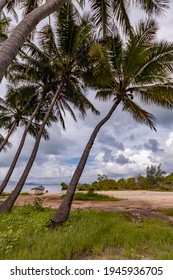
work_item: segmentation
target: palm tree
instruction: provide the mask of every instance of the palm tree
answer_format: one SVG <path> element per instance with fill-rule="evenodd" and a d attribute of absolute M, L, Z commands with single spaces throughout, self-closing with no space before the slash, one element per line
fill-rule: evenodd
<path fill-rule="evenodd" d="M 14 157 L 9 169 L 0 187 L 0 194 L 2 193 L 6 186 L 13 172 L 24 145 L 28 132 L 34 137 L 36 138 L 40 125 L 38 119 L 40 120 L 43 116 L 43 112 L 40 112 L 43 101 L 43 96 L 37 101 L 35 97 L 35 95 L 38 99 L 39 95 L 37 91 L 37 96 L 34 91 L 34 95 L 31 95 L 29 99 L 30 108 L 34 107 L 32 105 L 33 103 L 35 108 L 33 110 L 33 111 L 25 124 L 25 128 L 20 142 L 17 150 Z M 28 87 L 21 87 L 15 90 L 13 88 L 9 88 L 7 95 L 7 99 L 8 101 L 13 99 L 14 97 L 15 99 L 20 97 L 16 93 L 16 91 L 22 93 L 22 96 L 20 96 L 22 99 L 24 95 L 28 93 L 28 90 L 31 93 L 33 89 L 37 89 L 30 86 Z M 42 136 L 43 136 L 45 140 L 49 140 L 49 136 L 46 130 L 43 130 Z M 55 118 L 51 118 L 51 121 L 55 121 L 57 119 Z M 50 120 L 46 125 L 50 126 Z M 35 118 L 35 123 L 34 121 Z"/>
<path fill-rule="evenodd" d="M 9 37 L 4 43 L 0 49 L 0 81 L 1 81 L 8 67 L 16 56 L 26 40 L 32 31 L 40 21 L 47 17 L 55 11 L 60 9 L 60 8 L 65 2 L 65 0 L 49 0 L 44 4 L 38 7 L 25 16 L 12 32 Z M 104 36 L 108 26 L 107 22 L 110 9 L 113 7 L 114 16 L 118 19 L 119 23 L 125 26 L 129 27 L 128 13 L 127 12 L 131 2 L 130 0 L 114 1 L 116 0 L 102 0 L 98 1 L 96 0 L 92 0 L 92 6 L 94 13 L 95 22 L 99 25 L 103 23 Z M 149 0 L 137 1 L 137 0 L 133 2 L 141 7 L 146 11 L 150 13 L 153 12 L 158 14 L 158 12 L 163 11 L 163 8 L 166 8 L 169 1 L 167 0 Z M 83 0 L 79 1 L 83 3 Z"/>
<path fill-rule="evenodd" d="M 105 44 L 101 44 L 97 43 L 90 48 L 90 56 L 91 68 L 93 72 L 93 80 L 97 82 L 95 86 L 100 89 L 97 94 L 97 97 L 103 100 L 113 97 L 113 105 L 108 113 L 97 125 L 94 129 L 87 143 L 83 153 L 74 173 L 71 180 L 65 196 L 59 208 L 51 220 L 51 226 L 55 227 L 61 224 L 67 220 L 70 211 L 71 205 L 76 188 L 84 168 L 91 149 L 98 132 L 101 128 L 111 116 L 119 104 L 121 103 L 124 110 L 130 113 L 136 121 L 147 124 L 150 128 L 155 130 L 154 119 L 153 115 L 146 111 L 137 102 L 138 99 L 146 104 L 152 104 L 172 109 L 173 107 L 173 84 L 171 76 L 173 69 L 173 44 L 166 41 L 157 42 L 156 37 L 157 25 L 153 20 L 149 20 L 144 23 L 142 21 L 133 33 L 133 36 L 129 36 L 125 44 L 118 33 L 113 37 L 106 38 Z"/>
<path fill-rule="evenodd" d="M 4 147 L 7 143 L 12 133 L 14 133 L 18 126 L 24 126 L 29 121 L 29 117 L 32 111 L 31 100 L 30 95 L 31 97 L 34 91 L 35 93 L 35 89 L 34 87 L 30 87 L 29 89 L 25 87 L 22 87 L 18 90 L 16 90 L 17 95 L 13 95 L 13 96 L 12 100 L 8 95 L 7 100 L 2 100 L 4 99 L 0 98 L 0 127 L 5 129 L 6 131 L 7 129 L 7 134 L 3 141 L 1 142 L 0 147 L 0 152 L 2 151 Z M 14 90 L 11 88 L 9 88 L 9 92 Z"/>
<path fill-rule="evenodd" d="M 86 66 L 84 62 L 84 57 L 87 49 L 92 37 L 91 27 L 85 22 L 80 20 L 79 16 L 75 12 L 71 4 L 67 2 L 61 9 L 57 17 L 57 21 L 55 27 L 56 32 L 55 33 L 50 25 L 46 25 L 40 33 L 40 48 L 31 43 L 26 44 L 28 45 L 32 57 L 25 55 L 25 59 L 28 60 L 27 67 L 26 66 L 27 71 L 26 75 L 30 75 L 30 79 L 40 78 L 36 81 L 41 85 L 45 80 L 47 81 L 46 85 L 48 86 L 50 99 L 48 108 L 38 132 L 36 140 L 31 155 L 22 175 L 16 187 L 7 199 L 7 200 L 0 205 L 0 212 L 5 212 L 11 209 L 25 182 L 35 159 L 39 146 L 43 130 L 48 120 L 52 110 L 64 125 L 64 123 L 61 111 L 69 110 L 74 119 L 75 117 L 73 111 L 68 104 L 69 102 L 79 109 L 83 116 L 85 116 L 87 109 L 91 109 L 94 113 L 98 114 L 98 112 L 85 96 L 84 93 L 83 75 L 85 71 Z M 45 64 L 39 62 L 35 58 L 45 57 L 45 56 L 50 59 Z M 25 65 L 22 65 L 20 73 L 18 73 L 18 78 L 24 79 L 23 70 Z M 15 81 L 16 75 L 11 74 L 11 79 Z M 14 67 L 14 71 L 16 71 L 17 67 Z M 58 89 L 56 88 L 59 83 Z"/>

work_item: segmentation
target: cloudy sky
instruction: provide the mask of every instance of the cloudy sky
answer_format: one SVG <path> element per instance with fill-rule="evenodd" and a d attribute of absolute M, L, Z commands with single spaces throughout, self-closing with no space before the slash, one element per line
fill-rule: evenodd
<path fill-rule="evenodd" d="M 145 175 L 145 168 L 151 164 L 155 165 L 162 164 L 162 169 L 168 173 L 173 172 L 173 112 L 154 107 L 147 108 L 156 118 L 156 123 L 157 132 L 151 130 L 150 128 L 135 122 L 130 115 L 122 111 L 120 106 L 114 113 L 112 117 L 100 131 L 93 147 L 80 182 L 90 182 L 96 180 L 98 174 L 104 174 L 111 178 L 118 179 L 121 177 L 131 177 L 140 174 Z M 50 136 L 50 141 L 46 142 L 42 140 L 38 154 L 28 179 L 29 182 L 52 182 L 52 183 L 64 181 L 68 183 L 73 173 L 87 141 L 95 126 L 99 121 L 108 111 L 111 105 L 111 102 L 106 103 L 95 101 L 95 91 L 88 92 L 88 97 L 101 112 L 101 116 L 96 116 L 89 112 L 87 116 L 83 121 L 76 111 L 79 120 L 76 124 L 67 113 L 66 120 L 66 131 L 63 131 L 58 123 L 49 130 Z M 22 134 L 22 129 L 20 129 L 11 137 L 12 149 L 5 153 L 1 153 L 0 160 L 0 180 L 3 179 L 8 169 Z M 158 33 L 158 38 L 165 38 L 173 41 L 173 2 L 164 17 L 159 19 L 160 29 Z M 25 166 L 34 143 L 32 138 L 28 137 L 26 144 L 11 180 L 17 181 L 22 173 Z M 134 23 L 139 17 L 139 11 L 134 11 L 133 16 Z M 5 92 L 5 83 L 2 83 L 0 87 L 1 97 Z"/>

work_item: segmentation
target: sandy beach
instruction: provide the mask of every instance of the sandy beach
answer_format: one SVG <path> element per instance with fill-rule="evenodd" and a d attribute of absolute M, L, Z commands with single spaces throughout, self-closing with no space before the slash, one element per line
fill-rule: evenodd
<path fill-rule="evenodd" d="M 125 212 L 137 212 L 143 214 L 151 214 L 157 212 L 157 208 L 173 208 L 173 192 L 164 192 L 142 191 L 103 191 L 99 193 L 110 195 L 117 198 L 123 199 L 118 201 L 73 201 L 72 208 L 73 210 L 78 209 L 97 209 L 106 211 Z M 37 196 L 35 195 L 24 196 L 20 195 L 16 201 L 16 205 L 23 205 L 28 203 L 32 203 L 36 197 L 40 197 L 43 201 L 43 206 L 46 207 L 58 208 L 61 202 L 60 196 L 65 193 L 61 192 L 52 192 Z"/>

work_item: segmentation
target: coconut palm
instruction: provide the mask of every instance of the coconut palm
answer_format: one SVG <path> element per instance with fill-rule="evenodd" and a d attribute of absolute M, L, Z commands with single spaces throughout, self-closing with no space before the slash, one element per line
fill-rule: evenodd
<path fill-rule="evenodd" d="M 8 67 L 16 56 L 26 40 L 32 31 L 40 21 L 47 17 L 55 11 L 60 9 L 60 8 L 65 2 L 65 0 L 49 0 L 44 4 L 38 7 L 25 16 L 12 32 L 9 37 L 4 43 L 0 49 L 0 81 L 1 81 Z M 104 36 L 108 25 L 108 18 L 110 10 L 113 6 L 114 15 L 123 26 L 129 27 L 128 13 L 127 12 L 131 2 L 130 0 L 123 0 L 119 1 L 111 0 L 102 0 L 98 1 L 96 0 L 92 0 L 92 7 L 94 11 L 94 15 L 95 21 L 98 25 L 103 24 Z M 141 7 L 146 11 L 150 13 L 153 12 L 158 13 L 168 6 L 166 5 L 170 2 L 167 0 L 149 0 L 137 1 L 137 0 L 132 2 Z M 84 2 L 82 0 L 78 2 Z"/>
<path fill-rule="evenodd" d="M 91 149 L 98 132 L 111 116 L 119 104 L 122 104 L 123 110 L 131 114 L 134 119 L 139 122 L 144 123 L 155 131 L 154 116 L 141 107 L 142 103 L 165 107 L 169 109 L 173 109 L 173 84 L 171 76 L 173 69 L 173 44 L 166 41 L 157 42 L 156 37 L 157 25 L 152 19 L 145 22 L 141 22 L 134 32 L 132 36 L 127 39 L 125 44 L 118 33 L 115 37 L 110 37 L 105 40 L 105 44 L 96 44 L 91 46 L 90 55 L 91 68 L 93 72 L 93 80 L 97 82 L 95 86 L 100 89 L 97 93 L 96 97 L 105 101 L 113 97 L 113 103 L 112 107 L 108 113 L 97 125 L 94 129 L 87 143 L 78 165 L 73 175 L 63 201 L 51 221 L 51 226 L 55 227 L 61 224 L 67 220 L 70 210 L 74 194 L 79 180 L 84 168 Z M 88 78 L 88 83 L 91 81 Z"/>
<path fill-rule="evenodd" d="M 70 111 L 71 115 L 75 118 L 74 113 L 70 106 L 70 103 L 77 108 L 84 117 L 88 109 L 97 114 L 99 113 L 86 97 L 84 93 L 83 75 L 86 67 L 84 61 L 85 54 L 92 37 L 91 27 L 84 21 L 80 20 L 79 16 L 75 12 L 72 5 L 70 3 L 66 3 L 61 9 L 56 18 L 55 28 L 56 33 L 50 25 L 46 25 L 42 30 L 40 34 L 39 47 L 31 43 L 26 44 L 29 49 L 29 53 L 27 54 L 22 53 L 23 58 L 27 61 L 26 75 L 23 74 L 24 67 L 23 63 L 18 69 L 18 76 L 14 74 L 17 68 L 14 66 L 14 73 L 10 73 L 10 79 L 15 82 L 16 77 L 22 81 L 26 80 L 25 77 L 30 75 L 29 83 L 34 80 L 36 82 L 40 85 L 45 84 L 49 90 L 47 102 L 48 102 L 48 108 L 41 125 L 31 155 L 23 173 L 16 187 L 7 199 L 7 200 L 0 205 L 0 212 L 5 212 L 11 209 L 25 182 L 35 159 L 39 146 L 43 130 L 52 111 L 62 123 L 64 125 L 63 117 L 61 112 Z M 43 63 L 45 55 L 48 60 L 44 63 Z"/>
<path fill-rule="evenodd" d="M 0 145 L 0 152 L 1 152 L 6 144 L 7 144 L 10 137 L 16 130 L 18 126 L 24 126 L 28 123 L 30 114 L 31 114 L 33 106 L 30 105 L 35 103 L 32 102 L 31 104 L 31 100 L 30 96 L 32 96 L 33 90 L 35 93 L 35 88 L 30 86 L 29 90 L 25 87 L 23 87 L 19 89 L 21 90 L 16 91 L 17 95 L 20 95 L 18 96 L 14 95 L 12 99 L 8 97 L 6 100 L 0 98 L 0 127 L 5 129 L 7 131 L 7 135 L 6 136 Z M 12 90 L 12 87 L 11 89 L 8 90 Z M 21 97 L 22 94 L 22 99 Z"/>
<path fill-rule="evenodd" d="M 39 99 L 38 89 L 37 87 L 29 86 L 22 87 L 22 86 L 14 90 L 14 88 L 9 86 L 9 90 L 8 90 L 6 99 L 12 103 L 13 103 L 12 100 L 17 98 L 21 101 L 23 98 L 23 96 L 27 97 L 28 91 L 29 93 L 28 99 L 31 115 L 25 123 L 25 126 L 23 134 L 17 150 L 11 164 L 7 173 L 1 185 L 0 186 L 0 194 L 2 193 L 6 186 L 13 172 L 23 147 L 24 146 L 27 134 L 29 133 L 34 137 L 36 138 L 40 125 L 40 120 L 43 119 L 45 112 L 41 108 L 43 101 L 44 96 L 42 95 Z M 49 136 L 46 130 L 44 128 L 42 135 L 45 140 L 49 140 Z M 51 121 L 55 121 L 56 119 L 55 117 L 51 117 Z M 51 123 L 49 119 L 49 121 L 47 124 L 48 128 L 49 127 Z M 33 90 L 33 94 L 31 94 L 32 92 Z M 15 93 L 17 92 L 18 94 Z"/>

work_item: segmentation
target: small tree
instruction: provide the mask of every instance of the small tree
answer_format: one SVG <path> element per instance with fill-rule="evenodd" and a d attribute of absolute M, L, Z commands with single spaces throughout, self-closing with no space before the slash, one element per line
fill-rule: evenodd
<path fill-rule="evenodd" d="M 147 183 L 147 178 L 143 176 L 140 174 L 139 174 L 136 179 L 136 184 L 138 189 L 144 189 L 148 188 Z"/>
<path fill-rule="evenodd" d="M 158 187 L 159 183 L 162 181 L 163 181 L 164 176 L 163 176 L 165 173 L 166 172 L 161 169 L 161 163 L 157 166 L 153 165 L 149 166 L 147 166 L 146 171 L 145 169 L 146 173 L 147 184 L 149 188 L 154 188 Z"/>
<path fill-rule="evenodd" d="M 68 186 L 65 182 L 61 182 L 60 186 L 61 184 L 61 190 L 67 190 Z"/>
<path fill-rule="evenodd" d="M 104 175 L 98 174 L 98 180 L 99 182 L 103 181 L 108 180 L 108 177 L 107 176 L 103 174 Z"/>
<path fill-rule="evenodd" d="M 129 178 L 128 178 L 126 182 L 126 185 L 128 189 L 136 189 L 137 188 L 136 183 L 136 179 L 133 177 Z"/>
<path fill-rule="evenodd" d="M 127 184 L 125 179 L 124 178 L 120 178 L 117 182 L 118 187 L 121 189 L 122 189 L 126 188 Z"/>

